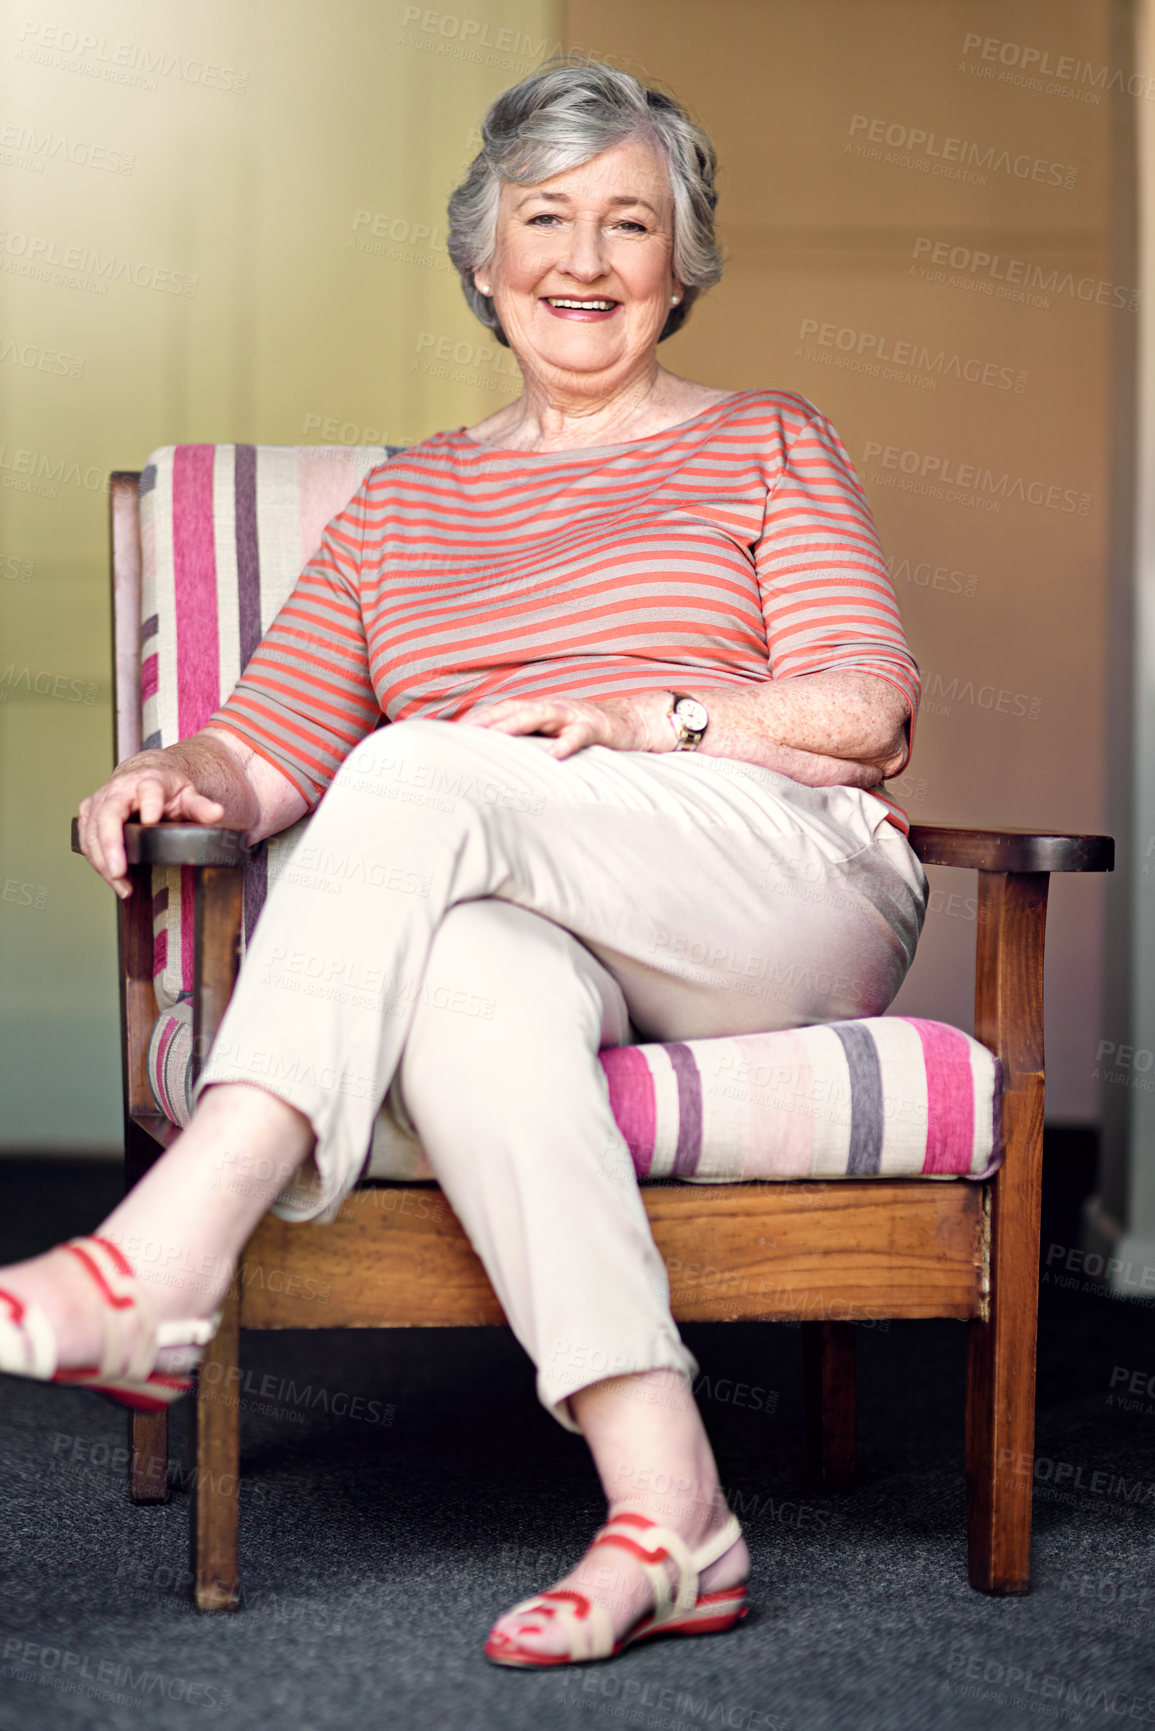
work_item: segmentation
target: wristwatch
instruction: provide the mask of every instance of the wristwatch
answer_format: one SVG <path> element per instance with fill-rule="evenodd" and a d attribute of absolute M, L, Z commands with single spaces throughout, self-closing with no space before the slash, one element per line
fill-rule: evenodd
<path fill-rule="evenodd" d="M 670 693 L 672 704 L 668 717 L 676 739 L 674 750 L 694 750 L 699 746 L 709 723 L 709 716 L 704 704 L 689 696 L 677 693 Z"/>

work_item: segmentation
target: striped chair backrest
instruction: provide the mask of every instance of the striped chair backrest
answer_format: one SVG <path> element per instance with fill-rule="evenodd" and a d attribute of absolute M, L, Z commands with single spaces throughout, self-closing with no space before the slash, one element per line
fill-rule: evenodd
<path fill-rule="evenodd" d="M 292 447 L 221 444 L 166 446 L 151 453 L 141 478 L 142 597 L 142 736 L 145 747 L 164 748 L 196 732 L 230 694 L 260 639 L 318 545 L 327 522 L 349 501 L 367 472 L 403 447 Z M 159 1006 L 168 1007 L 192 991 L 192 873 L 186 869 L 154 870 L 154 976 Z M 258 847 L 245 879 L 245 930 L 251 930 L 267 892 L 308 819 Z"/>

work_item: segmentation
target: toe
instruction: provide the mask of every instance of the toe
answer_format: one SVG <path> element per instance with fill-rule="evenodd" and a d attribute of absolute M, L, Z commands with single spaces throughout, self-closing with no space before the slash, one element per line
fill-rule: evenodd
<path fill-rule="evenodd" d="M 510 1635 L 502 1630 L 499 1626 L 495 1625 L 488 1636 L 485 1647 L 486 1653 L 493 1657 L 508 1657 L 514 1655 L 518 1649 L 518 1642 Z"/>
<path fill-rule="evenodd" d="M 492 1658 L 514 1658 L 520 1654 L 529 1656 L 546 1655 L 555 1649 L 549 1639 L 551 1629 L 540 1612 L 510 1613 L 498 1620 L 491 1631 L 484 1650 Z"/>

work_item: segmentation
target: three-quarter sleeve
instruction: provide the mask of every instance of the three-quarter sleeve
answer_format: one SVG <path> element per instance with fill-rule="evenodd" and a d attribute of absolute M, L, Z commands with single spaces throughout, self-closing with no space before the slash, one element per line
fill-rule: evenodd
<path fill-rule="evenodd" d="M 913 720 L 919 697 L 918 668 L 908 649 L 896 599 L 887 571 L 872 514 L 842 441 L 825 417 L 812 409 L 786 450 L 781 472 L 768 497 L 763 532 L 754 552 L 773 677 L 780 678 L 837 669 L 856 669 L 890 681 L 907 696 Z"/>
<path fill-rule="evenodd" d="M 232 694 L 205 724 L 233 732 L 284 774 L 314 809 L 348 752 L 377 726 L 382 714 L 373 687 L 360 594 L 370 473 L 346 506 L 327 525 L 319 547 L 259 643 Z"/>

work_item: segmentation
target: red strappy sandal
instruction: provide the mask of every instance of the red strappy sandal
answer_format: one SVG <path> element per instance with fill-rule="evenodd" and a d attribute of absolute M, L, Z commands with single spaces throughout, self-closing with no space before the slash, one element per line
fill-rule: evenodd
<path fill-rule="evenodd" d="M 208 1318 L 163 1323 L 156 1320 L 147 1290 L 138 1282 L 127 1259 L 112 1241 L 94 1235 L 70 1240 L 63 1246 L 81 1262 L 101 1296 L 104 1339 L 99 1366 L 59 1369 L 54 1328 L 42 1309 L 0 1288 L 0 1373 L 88 1388 L 142 1412 L 159 1412 L 193 1389 L 191 1377 L 162 1373 L 155 1368 L 160 1350 L 175 1347 L 204 1347 L 213 1337 L 220 1323 L 220 1312 Z"/>
<path fill-rule="evenodd" d="M 525 1668 L 589 1662 L 614 1657 L 631 1645 L 655 1635 L 689 1635 L 722 1632 L 731 1628 L 747 1614 L 746 1583 L 718 1591 L 700 1593 L 699 1575 L 737 1542 L 742 1530 L 735 1516 L 693 1553 L 676 1533 L 641 1514 L 625 1510 L 612 1518 L 596 1535 L 592 1545 L 618 1545 L 639 1560 L 654 1590 L 654 1608 L 615 1642 L 609 1612 L 583 1594 L 572 1589 L 547 1592 L 513 1606 L 513 1613 L 538 1612 L 560 1625 L 568 1638 L 569 1653 L 545 1653 L 522 1646 L 514 1636 L 492 1630 L 485 1647 L 486 1657 L 497 1664 Z M 666 1562 L 673 1563 L 677 1582 L 672 1591 Z"/>

